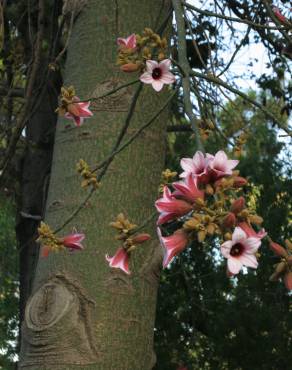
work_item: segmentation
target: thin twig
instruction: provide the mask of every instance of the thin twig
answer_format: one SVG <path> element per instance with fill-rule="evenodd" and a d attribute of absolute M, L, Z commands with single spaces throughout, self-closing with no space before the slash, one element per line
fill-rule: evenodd
<path fill-rule="evenodd" d="M 242 98 L 258 108 L 263 112 L 288 134 L 291 135 L 291 133 L 289 129 L 284 126 L 283 125 L 276 117 L 263 106 L 259 103 L 251 98 L 247 95 L 241 91 L 231 86 L 225 82 L 215 76 L 209 74 L 207 75 L 195 71 L 191 71 L 191 75 L 206 80 L 215 84 L 223 87 L 237 95 L 242 97 Z"/>
<path fill-rule="evenodd" d="M 264 25 L 252 22 L 252 21 L 247 20 L 234 17 L 226 16 L 222 14 L 216 13 L 198 8 L 196 6 L 189 4 L 185 1 L 181 1 L 184 6 L 197 12 L 208 17 L 214 17 L 222 19 L 227 21 L 231 21 L 235 22 L 242 23 L 249 25 L 255 28 L 262 29 L 278 30 L 285 29 L 285 27 L 272 26 Z"/>
<path fill-rule="evenodd" d="M 183 10 L 180 0 L 172 0 L 173 7 L 174 9 L 177 27 L 177 31 L 178 39 L 177 43 L 179 62 L 181 69 L 183 72 L 182 82 L 183 92 L 183 98 L 185 109 L 186 114 L 190 121 L 192 127 L 195 134 L 196 145 L 198 150 L 205 151 L 201 140 L 200 135 L 199 129 L 197 123 L 197 119 L 193 112 L 193 109 L 190 97 L 191 92 L 190 87 L 190 75 L 191 69 L 187 58 L 186 41 L 185 23 L 183 15 Z"/>

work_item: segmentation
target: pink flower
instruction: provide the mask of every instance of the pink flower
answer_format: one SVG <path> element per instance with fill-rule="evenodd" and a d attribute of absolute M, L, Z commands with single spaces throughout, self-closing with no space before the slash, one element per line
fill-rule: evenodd
<path fill-rule="evenodd" d="M 81 243 L 85 237 L 86 236 L 82 233 L 72 233 L 74 234 L 70 234 L 62 238 L 62 244 L 71 251 L 80 250 L 84 249 L 83 245 Z"/>
<path fill-rule="evenodd" d="M 232 175 L 232 170 L 236 167 L 239 162 L 238 160 L 229 160 L 225 152 L 221 150 L 216 153 L 214 157 L 212 155 L 208 154 L 209 158 L 210 159 L 208 163 L 211 172 L 215 180 L 227 175 Z"/>
<path fill-rule="evenodd" d="M 108 253 L 105 257 L 108 262 L 109 262 L 109 266 L 113 268 L 118 268 L 122 270 L 127 274 L 130 274 L 129 267 L 129 255 L 124 248 L 120 247 L 116 252 L 114 256 L 113 257 L 109 257 Z"/>
<path fill-rule="evenodd" d="M 285 23 L 287 22 L 287 18 L 282 14 L 279 8 L 275 7 L 273 8 L 273 12 L 276 17 L 280 22 Z"/>
<path fill-rule="evenodd" d="M 261 229 L 258 233 L 246 222 L 242 222 L 237 225 L 245 232 L 248 237 L 252 237 L 261 239 L 265 237 L 267 234 L 268 233 L 264 230 L 266 229 Z"/>
<path fill-rule="evenodd" d="M 76 126 L 80 126 L 83 122 L 84 118 L 87 118 L 93 116 L 93 114 L 89 109 L 90 102 L 80 102 L 80 99 L 76 96 L 72 99 L 73 103 L 68 104 L 67 108 L 67 112 L 65 113 L 65 117 L 74 121 L 76 125 Z"/>
<path fill-rule="evenodd" d="M 161 213 L 158 219 L 157 224 L 159 225 L 167 222 L 176 218 L 176 217 L 180 217 L 186 214 L 192 210 L 192 205 L 187 202 L 183 200 L 176 199 L 171 193 L 167 186 L 164 186 L 163 197 L 159 199 L 155 202 L 156 209 Z"/>
<path fill-rule="evenodd" d="M 185 177 L 190 173 L 191 173 L 202 182 L 208 182 L 208 162 L 213 158 L 209 157 L 205 157 L 203 153 L 201 151 L 197 151 L 193 157 L 194 158 L 182 158 L 180 164 L 184 171 L 184 172 L 180 174 L 180 177 Z"/>
<path fill-rule="evenodd" d="M 175 77 L 174 76 L 169 70 L 171 62 L 170 59 L 165 59 L 158 63 L 157 61 L 151 60 L 147 60 L 146 63 L 146 72 L 145 72 L 140 76 L 140 80 L 144 83 L 148 84 L 152 84 L 152 86 L 157 92 L 161 90 L 162 89 L 164 84 L 170 84 L 174 82 L 175 81 Z"/>
<path fill-rule="evenodd" d="M 173 194 L 173 196 L 177 197 L 181 197 L 186 200 L 192 203 L 198 198 L 200 198 L 204 199 L 204 193 L 203 191 L 198 189 L 197 184 L 197 179 L 193 177 L 193 176 L 190 172 L 186 177 L 185 181 L 177 182 L 173 183 L 173 187 L 176 189 Z"/>
<path fill-rule="evenodd" d="M 177 230 L 173 235 L 167 237 L 163 237 L 161 234 L 160 228 L 157 228 L 157 231 L 159 239 L 161 244 L 164 248 L 165 249 L 163 261 L 163 267 L 165 268 L 177 254 L 181 252 L 186 248 L 188 241 L 187 237 L 185 233 L 182 229 Z"/>
<path fill-rule="evenodd" d="M 118 38 L 117 40 L 117 44 L 122 47 L 129 49 L 135 49 L 136 47 L 136 36 L 135 34 L 131 34 L 129 37 L 125 38 Z"/>
<path fill-rule="evenodd" d="M 248 237 L 246 233 L 239 227 L 236 227 L 234 231 L 232 236 L 232 240 L 228 240 L 221 245 L 221 252 L 223 256 L 227 259 L 228 272 L 232 274 L 237 274 L 241 269 L 243 265 L 248 267 L 257 268 L 258 264 L 255 254 L 260 246 L 261 242 L 259 237 Z"/>

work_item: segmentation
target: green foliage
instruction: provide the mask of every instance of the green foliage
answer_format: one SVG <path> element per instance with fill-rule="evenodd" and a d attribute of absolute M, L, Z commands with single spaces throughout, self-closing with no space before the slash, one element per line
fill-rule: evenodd
<path fill-rule="evenodd" d="M 208 253 L 210 246 L 194 245 L 175 259 L 170 268 L 164 271 L 159 293 L 156 328 L 156 349 L 158 361 L 155 370 L 175 370 L 181 362 L 189 369 L 216 370 L 287 370 L 291 368 L 292 356 L 290 349 L 292 325 L 290 296 L 281 282 L 274 283 L 269 281 L 274 265 L 278 260 L 269 249 L 265 242 L 260 249 L 261 255 L 258 270 L 243 274 L 232 280 L 226 277 L 225 263 L 218 252 Z M 249 181 L 248 191 L 252 193 L 252 200 L 256 205 L 258 214 L 264 217 L 264 226 L 274 240 L 281 243 L 286 238 L 291 238 L 291 203 L 292 199 L 291 158 L 283 143 L 279 142 L 277 137 L 279 133 L 261 112 L 238 98 L 234 101 L 228 102 L 218 116 L 218 123 L 225 134 L 235 138 L 243 128 L 247 129 L 249 134 L 247 142 L 243 149 L 239 167 L 242 176 L 247 177 Z M 168 167 L 179 171 L 179 158 L 192 156 L 194 152 L 194 139 L 188 134 L 184 133 L 171 136 L 169 148 L 169 160 Z M 225 143 L 219 135 L 213 135 L 206 143 L 206 151 L 213 153 L 222 148 Z M 287 119 L 280 115 L 281 108 L 273 98 L 268 98 L 266 103 L 285 124 Z"/>
<path fill-rule="evenodd" d="M 17 255 L 16 243 L 14 227 L 15 219 L 15 208 L 13 203 L 10 198 L 3 196 L 0 199 L 0 369 L 8 370 L 12 365 L 12 361 L 15 354 L 16 341 L 18 330 L 18 299 L 19 295 L 18 288 L 18 278 Z"/>

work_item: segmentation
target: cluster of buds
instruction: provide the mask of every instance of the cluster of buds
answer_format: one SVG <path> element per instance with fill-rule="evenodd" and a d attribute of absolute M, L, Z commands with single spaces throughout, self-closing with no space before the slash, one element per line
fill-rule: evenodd
<path fill-rule="evenodd" d="M 222 240 L 221 251 L 222 255 L 228 259 L 228 275 L 233 275 L 238 273 L 243 265 L 255 268 L 257 267 L 256 253 L 261 243 L 261 239 L 266 235 L 264 229 L 257 233 L 253 228 L 252 224 L 259 226 L 263 220 L 252 210 L 247 207 L 244 197 L 239 195 L 241 188 L 248 182 L 244 178 L 239 176 L 239 171 L 233 170 L 238 165 L 238 160 L 229 160 L 224 151 L 220 151 L 213 155 L 209 154 L 205 155 L 201 152 L 197 152 L 193 158 L 183 158 L 180 163 L 184 171 L 180 176 L 183 180 L 171 184 L 172 191 L 168 186 L 164 187 L 163 196 L 154 203 L 160 215 L 157 222 L 158 226 L 158 234 L 165 251 L 163 266 L 167 266 L 174 256 L 186 248 L 189 243 L 196 239 L 200 242 L 204 242 L 209 237 L 216 237 Z M 162 236 L 160 227 L 167 231 L 169 224 L 172 230 L 178 224 L 177 230 L 171 236 Z"/>
<path fill-rule="evenodd" d="M 215 127 L 213 122 L 209 119 L 199 120 L 199 128 L 200 136 L 203 141 L 206 141 L 209 137 L 212 132 L 213 132 Z"/>
<path fill-rule="evenodd" d="M 51 229 L 46 223 L 42 222 L 39 227 L 38 232 L 39 236 L 37 240 L 42 246 L 41 257 L 47 257 L 50 252 L 58 252 L 67 249 L 71 252 L 84 249 L 81 243 L 85 236 L 84 234 L 75 232 L 64 237 L 57 237 Z"/>
<path fill-rule="evenodd" d="M 142 71 L 145 67 L 145 61 L 153 59 L 161 61 L 166 57 L 167 42 L 165 38 L 161 38 L 158 34 L 154 33 L 150 28 L 145 28 L 142 35 L 137 34 L 133 34 L 126 38 L 118 38 L 117 42 L 119 46 L 119 52 L 117 62 L 117 64 L 121 66 L 121 70 L 125 72 L 131 72 Z"/>
<path fill-rule="evenodd" d="M 233 151 L 233 152 L 236 157 L 240 157 L 242 154 L 243 147 L 246 143 L 249 135 L 248 133 L 244 131 L 237 137 L 235 141 L 235 145 Z"/>
<path fill-rule="evenodd" d="M 75 95 L 75 90 L 73 86 L 67 87 L 69 88 L 62 87 L 61 92 L 59 106 L 56 110 L 58 113 L 68 119 L 73 120 L 76 126 L 80 126 L 83 122 L 84 118 L 90 117 L 94 114 L 89 110 L 90 102 L 81 102 L 78 96 Z"/>
<path fill-rule="evenodd" d="M 272 281 L 276 281 L 282 278 L 286 287 L 289 291 L 292 290 L 292 244 L 289 240 L 285 240 L 285 244 L 286 248 L 285 248 L 278 244 L 270 240 L 270 247 L 277 256 L 281 258 L 280 262 L 275 265 L 275 269 L 273 274 L 271 275 L 270 280 Z"/>
<path fill-rule="evenodd" d="M 95 189 L 97 189 L 99 187 L 99 183 L 97 181 L 96 177 L 94 173 L 90 168 L 90 167 L 86 161 L 82 159 L 80 159 L 76 165 L 77 171 L 81 175 L 83 179 L 81 183 L 81 187 L 85 188 L 86 187 L 91 186 Z"/>
<path fill-rule="evenodd" d="M 165 186 L 171 185 L 171 184 L 176 176 L 177 176 L 177 172 L 175 171 L 171 171 L 170 169 L 166 169 L 162 172 L 161 177 L 161 182 L 159 186 L 159 193 L 162 193 Z"/>
<path fill-rule="evenodd" d="M 133 34 L 126 38 L 118 38 L 117 42 L 119 46 L 119 51 L 117 63 L 122 71 L 127 72 L 144 72 L 140 77 L 140 81 L 146 84 L 151 84 L 155 91 L 160 91 L 163 87 L 164 84 L 172 84 L 175 80 L 175 76 L 169 71 L 171 63 L 170 59 L 166 59 L 166 54 L 167 44 L 166 39 L 161 37 L 150 29 L 146 28 L 142 35 Z"/>
<path fill-rule="evenodd" d="M 109 257 L 109 255 L 106 255 L 106 259 L 109 263 L 109 266 L 113 268 L 118 268 L 124 271 L 125 273 L 130 274 L 129 267 L 129 258 L 130 254 L 138 245 L 143 243 L 150 239 L 150 235 L 146 233 L 138 233 L 138 226 L 132 223 L 122 213 L 117 216 L 117 218 L 115 221 L 110 223 L 110 226 L 117 230 L 118 234 L 115 238 L 122 242 L 122 246 L 118 249 L 113 257 Z"/>

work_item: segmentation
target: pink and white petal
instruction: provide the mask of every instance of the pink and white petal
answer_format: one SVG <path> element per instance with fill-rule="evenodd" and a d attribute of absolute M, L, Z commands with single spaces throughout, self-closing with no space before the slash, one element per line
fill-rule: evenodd
<path fill-rule="evenodd" d="M 124 38 L 117 38 L 117 44 L 120 45 L 124 45 L 125 47 L 126 43 L 126 39 Z"/>
<path fill-rule="evenodd" d="M 243 265 L 249 267 L 253 268 L 257 268 L 258 266 L 258 262 L 255 256 L 255 255 L 248 254 L 244 254 L 240 256 L 240 259 Z"/>
<path fill-rule="evenodd" d="M 140 77 L 140 81 L 147 84 L 151 84 L 153 82 L 153 78 L 151 74 L 148 72 L 144 72 Z"/>
<path fill-rule="evenodd" d="M 152 82 L 152 86 L 155 91 L 158 92 L 162 90 L 164 84 L 162 84 L 164 83 L 160 81 L 162 80 L 153 80 Z"/>
<path fill-rule="evenodd" d="M 192 159 L 190 158 L 182 158 L 180 162 L 180 166 L 182 167 L 184 171 L 188 173 L 190 172 L 194 172 L 194 164 Z"/>
<path fill-rule="evenodd" d="M 216 162 L 216 167 L 221 167 L 225 166 L 226 162 L 227 164 L 228 159 L 226 153 L 223 151 L 222 150 L 218 151 L 215 155 L 214 160 L 214 166 Z"/>
<path fill-rule="evenodd" d="M 232 247 L 232 241 L 228 241 L 224 242 L 221 246 L 221 251 L 222 255 L 226 258 L 229 258 L 230 256 L 230 251 Z"/>
<path fill-rule="evenodd" d="M 64 116 L 66 119 L 70 119 L 71 120 L 75 118 L 68 112 L 67 111 L 64 115 Z"/>
<path fill-rule="evenodd" d="M 159 67 L 164 71 L 169 71 L 169 69 L 171 65 L 171 60 L 169 59 L 165 59 L 163 60 L 159 63 Z"/>
<path fill-rule="evenodd" d="M 229 257 L 227 261 L 228 269 L 232 274 L 238 274 L 242 267 L 242 264 L 240 260 L 236 258 L 232 257 Z"/>
<path fill-rule="evenodd" d="M 131 34 L 126 40 L 127 46 L 128 48 L 132 48 L 132 49 L 136 47 L 136 36 L 135 34 Z"/>
<path fill-rule="evenodd" d="M 243 243 L 245 247 L 245 252 L 249 254 L 252 254 L 256 253 L 261 244 L 261 242 L 260 238 L 256 237 L 249 237 L 251 238 L 247 238 Z"/>
<path fill-rule="evenodd" d="M 159 67 L 159 63 L 153 60 L 147 60 L 146 63 L 147 72 L 152 73 L 153 69 Z"/>
<path fill-rule="evenodd" d="M 159 216 L 158 220 L 157 221 L 157 225 L 161 225 L 170 221 L 176 218 L 178 216 L 175 213 L 167 212 L 163 213 L 162 212 Z"/>
<path fill-rule="evenodd" d="M 234 168 L 238 165 L 239 161 L 240 160 L 228 160 L 228 163 L 227 164 L 229 169 L 233 169 Z"/>
<path fill-rule="evenodd" d="M 83 122 L 83 118 L 78 116 L 73 116 L 73 119 L 77 127 L 81 126 L 81 125 Z"/>
<path fill-rule="evenodd" d="M 170 84 L 175 82 L 175 77 L 171 72 L 167 72 L 163 74 L 162 75 L 160 79 L 160 81 L 166 84 Z"/>
<path fill-rule="evenodd" d="M 247 239 L 247 235 L 246 234 L 240 227 L 236 227 L 232 235 L 232 244 L 235 245 L 237 243 L 245 241 Z"/>
<path fill-rule="evenodd" d="M 201 151 L 197 151 L 194 156 L 193 159 L 194 166 L 197 168 L 203 168 L 205 166 L 206 162 L 204 155 Z"/>

